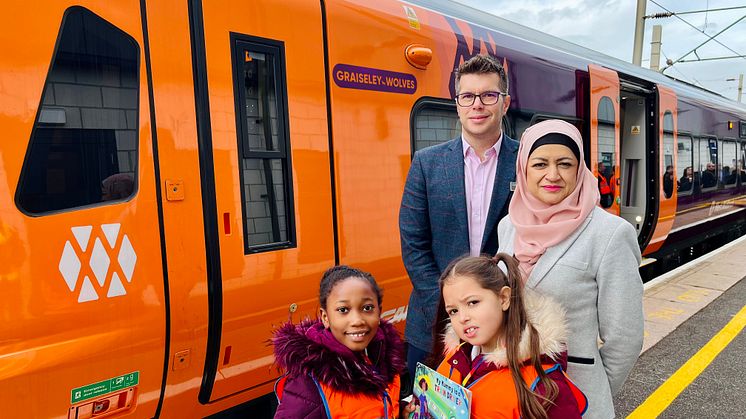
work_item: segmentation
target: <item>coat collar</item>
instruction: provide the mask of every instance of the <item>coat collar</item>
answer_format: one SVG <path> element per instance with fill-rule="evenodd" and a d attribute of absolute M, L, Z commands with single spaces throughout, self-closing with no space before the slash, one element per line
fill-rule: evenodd
<path fill-rule="evenodd" d="M 291 376 L 310 375 L 334 390 L 346 394 L 362 394 L 376 396 L 386 389 L 405 368 L 403 345 L 395 328 L 382 319 L 377 334 L 367 348 L 370 362 L 366 362 L 361 354 L 353 352 L 337 341 L 319 320 L 306 320 L 298 324 L 286 323 L 276 330 L 272 339 L 276 364 Z"/>
<path fill-rule="evenodd" d="M 541 354 L 556 360 L 566 350 L 567 332 L 565 321 L 565 313 L 561 305 L 550 298 L 524 287 L 524 302 L 529 321 L 537 331 L 539 338 L 539 348 Z M 459 339 L 449 322 L 444 337 L 445 354 L 451 354 L 457 351 L 461 343 Z M 491 363 L 499 368 L 508 366 L 506 349 L 502 347 L 493 352 L 483 354 L 485 361 Z M 520 339 L 518 352 L 522 362 L 530 358 L 530 336 L 525 328 Z"/>

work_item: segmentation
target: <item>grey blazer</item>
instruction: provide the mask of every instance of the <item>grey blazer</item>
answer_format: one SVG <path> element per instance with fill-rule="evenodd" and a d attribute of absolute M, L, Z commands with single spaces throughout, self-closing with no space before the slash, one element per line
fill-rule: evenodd
<path fill-rule="evenodd" d="M 644 325 L 642 303 L 643 286 L 638 269 L 641 257 L 634 228 L 623 219 L 596 207 L 576 231 L 561 243 L 548 249 L 539 259 L 528 279 L 527 286 L 555 298 L 566 309 L 569 334 L 568 343 L 568 375 L 588 397 L 589 407 L 583 418 L 613 418 L 614 414 L 612 395 L 619 391 L 640 353 L 642 346 Z M 499 251 L 513 255 L 515 228 L 508 215 L 498 224 Z"/>

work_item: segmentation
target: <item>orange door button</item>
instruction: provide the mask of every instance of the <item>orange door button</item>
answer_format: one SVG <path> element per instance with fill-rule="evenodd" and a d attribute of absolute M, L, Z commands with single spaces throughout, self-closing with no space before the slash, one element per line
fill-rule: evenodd
<path fill-rule="evenodd" d="M 167 201 L 181 201 L 185 199 L 184 186 L 183 180 L 165 180 L 166 197 Z"/>

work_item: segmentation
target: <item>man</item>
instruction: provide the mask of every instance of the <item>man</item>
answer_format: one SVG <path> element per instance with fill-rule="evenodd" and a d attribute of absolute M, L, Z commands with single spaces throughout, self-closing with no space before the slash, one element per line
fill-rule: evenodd
<path fill-rule="evenodd" d="M 718 178 L 715 163 L 711 162 L 706 162 L 706 171 L 703 172 L 701 177 L 702 181 L 702 188 L 716 187 Z"/>
<path fill-rule="evenodd" d="M 610 183 L 607 179 L 606 168 L 605 164 L 602 162 L 598 162 L 598 185 L 600 196 L 600 202 L 603 208 L 608 208 L 612 206 L 613 202 L 613 190 Z"/>
<path fill-rule="evenodd" d="M 413 378 L 417 362 L 422 362 L 430 352 L 432 344 L 432 328 L 439 299 L 438 278 L 449 262 L 462 255 L 494 254 L 498 247 L 496 231 L 497 222 L 507 214 L 512 182 L 515 178 L 515 163 L 519 143 L 502 133 L 502 120 L 510 105 L 507 77 L 501 64 L 494 57 L 478 55 L 463 63 L 457 70 L 455 78 L 457 111 L 462 127 L 462 136 L 453 140 L 418 151 L 414 156 L 407 179 L 400 209 L 399 225 L 403 260 L 413 286 L 410 297 L 405 335 L 408 345 L 408 368 Z"/>

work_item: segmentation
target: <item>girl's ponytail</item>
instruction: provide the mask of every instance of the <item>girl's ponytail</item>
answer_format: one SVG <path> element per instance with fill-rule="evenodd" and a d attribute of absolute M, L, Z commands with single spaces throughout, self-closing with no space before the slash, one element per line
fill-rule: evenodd
<path fill-rule="evenodd" d="M 511 298 L 510 305 L 505 314 L 505 342 L 508 364 L 518 397 L 521 416 L 528 418 L 547 418 L 547 410 L 556 396 L 558 391 L 556 384 L 547 377 L 541 364 L 541 357 L 539 337 L 536 330 L 529 320 L 525 304 L 523 287 L 522 272 L 516 259 L 504 253 L 498 253 L 491 259 L 496 263 L 504 263 L 507 269 L 506 281 L 511 290 Z M 528 361 L 534 367 L 545 390 L 545 394 L 543 398 L 530 390 L 521 373 L 522 360 L 520 353 L 521 336 L 525 332 L 529 334 L 530 359 Z"/>

